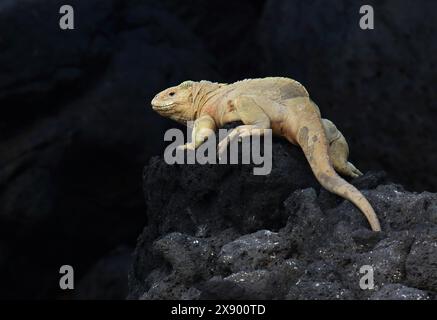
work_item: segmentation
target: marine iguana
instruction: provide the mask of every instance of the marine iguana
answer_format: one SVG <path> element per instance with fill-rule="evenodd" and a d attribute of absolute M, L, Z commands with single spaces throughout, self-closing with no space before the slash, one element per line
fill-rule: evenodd
<path fill-rule="evenodd" d="M 326 119 L 322 119 L 318 106 L 311 100 L 307 91 L 303 85 L 293 79 L 281 77 L 268 77 L 260 79 L 247 79 L 230 84 L 205 81 L 196 82 L 192 81 L 186 81 L 177 86 L 171 87 L 157 94 L 151 102 L 152 108 L 161 115 L 172 119 L 186 125 L 188 121 L 194 121 L 193 136 L 192 142 L 184 145 L 182 149 L 195 149 L 203 143 L 212 132 L 229 122 L 240 121 L 244 123 L 231 131 L 228 136 L 219 143 L 218 148 L 220 153 L 224 151 L 232 139 L 255 135 L 263 135 L 265 129 L 271 129 L 274 135 L 285 137 L 292 145 L 299 145 L 303 151 L 317 180 L 326 189 L 354 203 L 363 213 L 374 231 L 381 231 L 379 221 L 372 207 L 362 193 L 336 173 L 356 178 L 362 174 L 354 165 L 348 162 L 349 150 L 348 145 L 344 137 L 332 122 Z"/>

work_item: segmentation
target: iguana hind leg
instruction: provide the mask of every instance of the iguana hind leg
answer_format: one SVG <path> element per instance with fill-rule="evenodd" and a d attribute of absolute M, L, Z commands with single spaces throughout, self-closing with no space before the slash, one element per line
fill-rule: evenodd
<path fill-rule="evenodd" d="M 286 138 L 291 142 L 296 140 L 301 147 L 308 161 L 315 176 L 322 186 L 329 191 L 338 195 L 350 201 L 359 208 L 366 218 L 374 231 L 380 231 L 381 229 L 379 221 L 371 205 L 361 192 L 355 187 L 339 176 L 333 167 L 329 154 L 329 145 L 323 122 L 320 118 L 317 109 L 309 99 L 305 100 L 297 99 L 294 106 L 289 100 L 290 111 L 294 112 L 298 111 L 300 118 L 296 135 L 287 131 Z"/>
<path fill-rule="evenodd" d="M 342 175 L 349 176 L 354 178 L 362 175 L 362 172 L 355 167 L 352 163 L 348 162 L 349 151 L 349 147 L 343 135 L 337 128 L 334 123 L 327 119 L 322 119 L 323 126 L 328 140 L 329 146 L 329 155 L 333 166 L 336 171 Z"/>

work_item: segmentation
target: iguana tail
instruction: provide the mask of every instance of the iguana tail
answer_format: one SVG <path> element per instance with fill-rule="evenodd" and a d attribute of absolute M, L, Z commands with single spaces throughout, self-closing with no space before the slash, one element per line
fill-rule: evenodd
<path fill-rule="evenodd" d="M 301 147 L 308 161 L 315 176 L 319 182 L 325 189 L 342 197 L 350 201 L 360 209 L 367 219 L 373 231 L 380 231 L 381 229 L 379 221 L 371 205 L 360 191 L 339 176 L 334 169 L 329 158 L 328 147 L 328 143 L 320 117 L 314 111 L 310 108 L 304 111 L 307 116 L 300 126 L 297 137 L 297 141 Z"/>

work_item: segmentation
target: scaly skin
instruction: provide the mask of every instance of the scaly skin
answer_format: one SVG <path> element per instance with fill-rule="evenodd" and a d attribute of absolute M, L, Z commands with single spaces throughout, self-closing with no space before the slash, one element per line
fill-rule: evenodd
<path fill-rule="evenodd" d="M 337 173 L 353 177 L 363 174 L 348 161 L 349 149 L 344 137 L 331 121 L 321 118 L 319 108 L 310 98 L 305 88 L 298 82 L 288 78 L 272 77 L 260 79 L 249 79 L 230 84 L 213 83 L 208 81 L 195 82 L 191 81 L 184 82 L 177 86 L 166 89 L 155 96 L 151 103 L 154 110 L 164 116 L 185 124 L 189 121 L 194 121 L 193 136 L 192 142 L 183 146 L 184 149 L 195 149 L 205 141 L 209 134 L 227 123 L 240 120 L 244 124 L 237 127 L 230 132 L 228 136 L 219 143 L 219 152 L 223 152 L 232 139 L 253 135 L 263 135 L 265 129 L 272 129 L 273 134 L 284 137 L 293 144 L 301 147 L 316 178 L 324 188 L 352 202 L 363 212 L 374 231 L 381 231 L 378 219 L 373 209 L 365 197 L 356 188 L 340 177 Z"/>

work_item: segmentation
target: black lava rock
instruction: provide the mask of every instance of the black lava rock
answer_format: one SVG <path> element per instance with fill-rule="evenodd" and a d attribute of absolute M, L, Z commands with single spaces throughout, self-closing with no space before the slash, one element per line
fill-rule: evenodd
<path fill-rule="evenodd" d="M 0 41 L 0 208 L 0 298 L 53 298 L 66 294 L 59 289 L 59 267 L 65 263 L 74 266 L 79 280 L 100 258 L 119 245 L 134 245 L 136 237 L 146 222 L 141 186 L 141 173 L 144 163 L 154 154 L 160 153 L 164 145 L 163 139 L 150 139 L 163 136 L 168 123 L 152 111 L 150 102 L 154 95 L 163 88 L 190 78 L 215 78 L 216 74 L 209 65 L 211 58 L 195 35 L 178 18 L 150 2 L 129 2 L 114 0 L 71 1 L 67 3 L 75 9 L 75 30 L 60 30 L 59 25 L 59 8 L 66 3 L 59 0 L 42 1 L 10 1 L 0 4 L 0 27 L 3 31 Z M 39 265 L 34 261 L 45 261 Z"/>
<path fill-rule="evenodd" d="M 144 188 L 149 222 L 138 241 L 130 274 L 130 299 L 431 299 L 436 298 L 437 252 L 437 225 L 435 219 L 436 194 L 407 192 L 401 186 L 388 183 L 383 173 L 369 173 L 352 181 L 371 202 L 381 221 L 383 232 L 373 233 L 360 211 L 349 202 L 319 188 L 301 151 L 283 140 L 273 139 L 273 170 L 268 176 L 253 176 L 250 165 L 168 165 L 158 157 L 152 159 L 144 171 Z M 361 266 L 373 266 L 374 289 L 362 289 L 359 282 L 365 273 L 360 273 Z"/>

